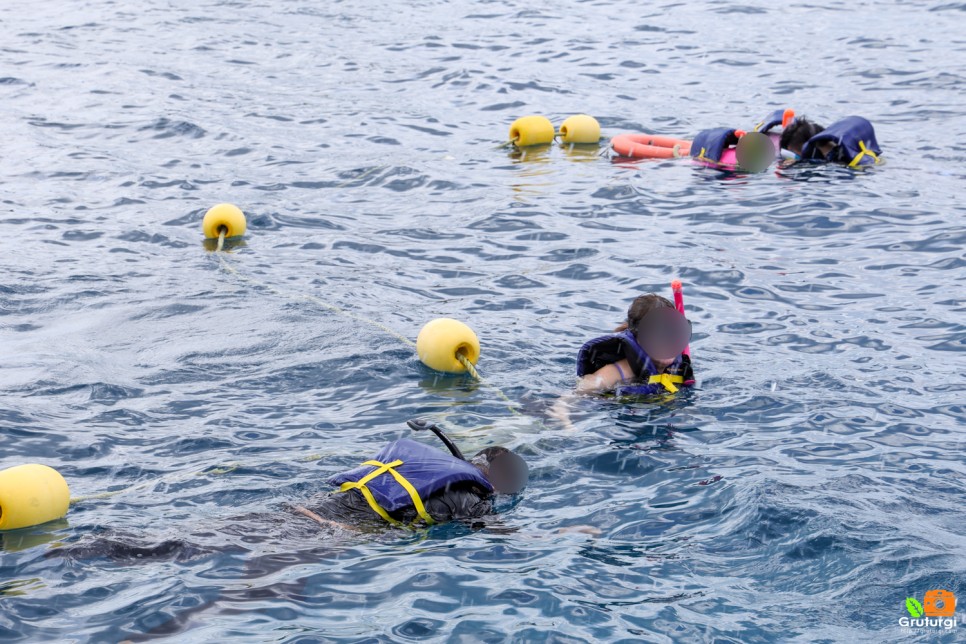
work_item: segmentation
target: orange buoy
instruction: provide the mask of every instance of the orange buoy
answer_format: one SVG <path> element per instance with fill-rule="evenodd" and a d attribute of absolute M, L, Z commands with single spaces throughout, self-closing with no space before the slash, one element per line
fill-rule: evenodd
<path fill-rule="evenodd" d="M 611 145 L 615 152 L 624 157 L 648 159 L 664 159 L 688 157 L 690 155 L 691 141 L 665 136 L 642 134 L 622 134 L 612 138 Z"/>

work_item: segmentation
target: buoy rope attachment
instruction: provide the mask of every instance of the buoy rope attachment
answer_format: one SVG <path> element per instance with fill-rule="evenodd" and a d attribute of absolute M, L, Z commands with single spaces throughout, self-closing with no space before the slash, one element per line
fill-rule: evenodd
<path fill-rule="evenodd" d="M 474 366 L 462 351 L 458 351 L 455 356 L 456 358 L 463 366 L 466 370 L 474 379 L 482 381 L 482 378 Z"/>

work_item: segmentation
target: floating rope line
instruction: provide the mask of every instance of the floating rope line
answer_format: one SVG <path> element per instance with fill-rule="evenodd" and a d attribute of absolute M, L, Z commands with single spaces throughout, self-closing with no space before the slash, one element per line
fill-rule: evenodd
<path fill-rule="evenodd" d="M 281 297 L 295 301 L 306 301 L 314 304 L 321 308 L 345 317 L 368 325 L 398 340 L 403 344 L 414 349 L 417 347 L 415 342 L 391 328 L 379 322 L 329 303 L 315 296 L 308 294 L 295 294 L 281 290 L 264 281 L 256 279 L 241 273 L 225 258 L 226 252 L 217 253 L 221 267 L 241 280 L 266 290 Z M 516 415 L 522 415 L 516 407 L 517 403 L 512 400 L 498 387 L 487 382 L 463 352 L 457 352 L 456 358 L 473 379 L 495 392 L 507 405 L 507 410 Z M 219 241 L 219 247 L 222 241 L 220 236 Z"/>
<path fill-rule="evenodd" d="M 464 367 L 471 376 L 483 385 L 488 387 L 498 394 L 507 404 L 507 409 L 513 414 L 522 416 L 523 414 L 514 406 L 515 404 L 499 387 L 490 384 L 486 382 L 466 356 L 461 352 L 457 352 L 456 358 Z"/>
<path fill-rule="evenodd" d="M 426 324 L 415 342 L 391 328 L 375 320 L 342 308 L 313 295 L 303 292 L 295 293 L 281 289 L 270 283 L 241 273 L 227 258 L 229 251 L 225 247 L 226 240 L 244 235 L 247 225 L 244 213 L 233 204 L 223 203 L 212 207 L 205 214 L 202 225 L 206 238 L 211 239 L 217 237 L 216 252 L 220 266 L 227 272 L 252 285 L 289 300 L 309 302 L 323 309 L 374 328 L 400 341 L 403 345 L 415 349 L 419 360 L 432 369 L 448 373 L 460 373 L 454 366 L 459 366 L 477 381 L 494 389 L 500 397 L 511 405 L 511 412 L 518 413 L 512 406 L 513 402 L 498 388 L 485 382 L 473 364 L 479 355 L 479 342 L 474 332 L 463 323 L 447 318 L 438 318 Z M 345 183 L 357 182 L 387 166 L 373 166 Z"/>
<path fill-rule="evenodd" d="M 482 380 L 482 378 L 478 372 L 475 367 L 469 360 L 464 353 L 457 351 L 456 358 L 464 367 L 470 374 L 472 377 L 478 380 Z"/>
<path fill-rule="evenodd" d="M 162 483 L 169 484 L 187 480 L 195 476 L 218 475 L 228 473 L 236 469 L 237 465 L 228 465 L 226 466 L 216 467 L 210 470 L 185 473 L 173 473 L 167 476 L 163 476 L 127 486 L 117 490 L 108 491 L 75 497 L 71 497 L 69 501 L 70 505 L 92 500 L 97 500 L 109 498 L 120 494 L 148 488 Z"/>
<path fill-rule="evenodd" d="M 395 338 L 406 345 L 415 348 L 415 342 L 397 332 L 389 327 L 369 318 L 362 316 L 329 303 L 315 296 L 308 294 L 295 294 L 281 290 L 264 281 L 245 275 L 240 272 L 225 259 L 225 253 L 218 253 L 220 265 L 227 271 L 241 280 L 266 290 L 284 298 L 296 301 L 308 301 L 322 308 L 356 321 L 372 326 Z"/>
<path fill-rule="evenodd" d="M 99 500 L 134 491 L 148 488 L 162 483 L 170 484 L 188 480 L 194 477 L 206 476 L 210 477 L 228 474 L 236 470 L 241 464 L 230 462 L 220 466 L 211 466 L 204 470 L 192 472 L 176 472 L 156 478 L 133 484 L 114 490 L 72 497 L 68 500 L 70 505 L 95 500 Z M 315 453 L 273 462 L 292 463 L 312 463 L 326 457 L 322 454 Z"/>

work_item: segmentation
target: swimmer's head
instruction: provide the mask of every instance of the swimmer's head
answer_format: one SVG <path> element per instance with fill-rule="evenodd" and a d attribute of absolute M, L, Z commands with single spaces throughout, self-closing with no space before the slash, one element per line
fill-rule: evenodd
<path fill-rule="evenodd" d="M 691 338 L 691 322 L 680 312 L 674 308 L 662 307 L 651 311 L 646 317 L 637 324 L 636 337 L 638 343 L 645 351 L 660 370 L 670 365 L 687 346 Z"/>
<path fill-rule="evenodd" d="M 794 153 L 800 155 L 805 144 L 809 139 L 823 131 L 824 127 L 808 120 L 802 117 L 796 117 L 783 131 L 780 140 L 780 148 Z"/>
<path fill-rule="evenodd" d="M 629 329 L 636 332 L 640 323 L 651 311 L 661 308 L 674 308 L 673 303 L 669 300 L 653 293 L 649 293 L 635 298 L 628 310 L 626 323 L 617 329 L 619 331 Z"/>
<path fill-rule="evenodd" d="M 639 345 L 648 353 L 659 369 L 665 368 L 672 363 L 679 353 L 686 347 L 691 335 L 690 325 L 685 316 L 678 312 L 671 301 L 661 296 L 651 293 L 635 298 L 628 311 L 627 323 L 617 330 L 629 329 L 634 333 Z"/>
<path fill-rule="evenodd" d="M 470 463 L 477 467 L 498 493 L 513 494 L 519 493 L 525 487 L 528 477 L 528 467 L 526 463 L 520 456 L 501 446 L 484 448 L 470 459 Z"/>

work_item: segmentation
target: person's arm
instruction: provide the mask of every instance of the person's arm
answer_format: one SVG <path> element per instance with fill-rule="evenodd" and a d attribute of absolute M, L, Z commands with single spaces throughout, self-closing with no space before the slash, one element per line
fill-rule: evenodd
<path fill-rule="evenodd" d="M 581 394 L 598 393 L 611 390 L 621 383 L 634 377 L 633 372 L 628 361 L 624 359 L 605 366 L 591 374 L 581 377 L 576 386 L 576 393 Z"/>
<path fill-rule="evenodd" d="M 304 507 L 299 505 L 291 505 L 290 507 L 292 511 L 303 515 L 312 520 L 317 522 L 320 526 L 353 531 L 352 527 L 346 524 L 322 518 L 319 515 Z"/>
<path fill-rule="evenodd" d="M 548 416 L 560 422 L 567 431 L 572 432 L 576 430 L 570 418 L 570 402 L 575 398 L 575 394 L 590 394 L 603 392 L 611 390 L 621 383 L 633 378 L 633 371 L 628 361 L 624 359 L 614 363 L 606 365 L 593 373 L 581 377 L 576 386 L 574 394 L 567 394 L 558 399 L 547 411 Z"/>
<path fill-rule="evenodd" d="M 569 402 L 575 397 L 573 393 L 569 393 L 556 400 L 552 406 L 548 408 L 547 415 L 561 423 L 564 429 L 569 432 L 573 432 L 577 429 L 573 424 L 570 418 L 570 409 Z"/>

